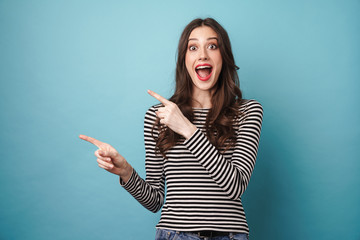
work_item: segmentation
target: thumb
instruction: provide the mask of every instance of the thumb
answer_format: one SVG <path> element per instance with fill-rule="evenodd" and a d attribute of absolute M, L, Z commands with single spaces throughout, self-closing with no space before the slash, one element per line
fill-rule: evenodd
<path fill-rule="evenodd" d="M 98 154 L 103 157 L 107 157 L 105 155 L 105 152 L 102 150 L 98 150 Z"/>

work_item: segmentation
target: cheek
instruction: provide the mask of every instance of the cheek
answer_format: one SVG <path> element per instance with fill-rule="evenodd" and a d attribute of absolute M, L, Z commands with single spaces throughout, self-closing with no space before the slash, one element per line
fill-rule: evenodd
<path fill-rule="evenodd" d="M 185 57 L 185 62 L 186 68 L 189 74 L 191 74 L 192 70 L 191 72 L 192 68 L 192 65 L 190 57 L 189 57 L 187 53 Z"/>
<path fill-rule="evenodd" d="M 220 73 L 222 70 L 222 60 L 220 57 L 220 60 L 216 63 L 217 69 L 217 74 L 221 74 Z"/>
<path fill-rule="evenodd" d="M 221 70 L 222 65 L 222 61 L 223 63 L 222 58 L 220 53 L 219 51 L 217 55 L 216 53 L 215 59 L 217 60 L 215 60 L 218 67 L 220 67 Z"/>

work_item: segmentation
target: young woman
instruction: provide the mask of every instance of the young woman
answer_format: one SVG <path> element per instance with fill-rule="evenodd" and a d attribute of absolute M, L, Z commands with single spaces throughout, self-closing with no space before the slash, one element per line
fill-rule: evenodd
<path fill-rule="evenodd" d="M 91 142 L 99 148 L 95 153 L 99 167 L 120 176 L 120 184 L 145 207 L 151 211 L 156 212 L 162 208 L 161 218 L 157 226 L 156 239 L 248 239 L 249 231 L 241 198 L 247 186 L 255 164 L 262 121 L 262 107 L 256 100 L 244 100 L 240 91 L 238 77 L 228 34 L 220 24 L 213 19 L 195 19 L 186 26 L 179 41 L 176 71 L 176 87 L 174 95 L 168 100 L 149 89 L 148 93 L 162 103 L 150 108 L 145 115 L 144 130 L 146 157 L 146 180 L 142 179 L 125 159 L 110 145 L 80 134 L 81 139 Z M 165 182 L 167 187 L 165 205 L 164 200 Z"/>

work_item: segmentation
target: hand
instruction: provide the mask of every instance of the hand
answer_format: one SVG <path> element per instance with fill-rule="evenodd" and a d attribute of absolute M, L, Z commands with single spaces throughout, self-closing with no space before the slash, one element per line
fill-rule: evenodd
<path fill-rule="evenodd" d="M 164 105 L 164 107 L 160 107 L 156 113 L 160 120 L 160 123 L 165 125 L 171 129 L 175 132 L 183 136 L 187 139 L 189 139 L 197 129 L 196 126 L 191 123 L 183 114 L 176 104 L 168 100 L 156 93 L 148 89 L 148 93 L 159 101 Z"/>
<path fill-rule="evenodd" d="M 127 181 L 130 177 L 132 172 L 132 168 L 127 162 L 124 157 L 119 154 L 112 146 L 106 143 L 100 141 L 91 137 L 86 136 L 84 135 L 80 135 L 79 138 L 83 140 L 87 141 L 93 144 L 99 148 L 99 149 L 95 151 L 95 155 L 97 158 L 98 165 L 109 172 L 120 176 L 124 182 L 128 182 Z"/>

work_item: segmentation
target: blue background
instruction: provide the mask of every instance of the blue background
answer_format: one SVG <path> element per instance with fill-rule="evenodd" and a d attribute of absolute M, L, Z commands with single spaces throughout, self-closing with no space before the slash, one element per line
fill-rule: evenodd
<path fill-rule="evenodd" d="M 259 100 L 264 106 L 264 121 L 257 163 L 248 188 L 243 197 L 252 239 L 360 239 L 360 150 L 360 96 L 360 0 L 336 1 L 261 1 L 164 1 L 26 1 L 0 0 L 0 108 L 1 112 L 0 219 L 0 239 L 153 239 L 159 215 L 148 212 L 119 186 L 117 177 L 99 168 L 93 155 L 96 147 L 78 139 L 78 134 L 85 134 L 110 143 L 122 153 L 144 178 L 143 118 L 147 108 L 157 102 L 145 92 L 150 88 L 167 97 L 172 96 L 177 44 L 181 32 L 187 23 L 197 17 L 214 17 L 225 27 L 231 38 L 244 96 Z"/>

